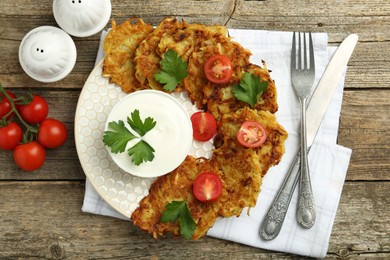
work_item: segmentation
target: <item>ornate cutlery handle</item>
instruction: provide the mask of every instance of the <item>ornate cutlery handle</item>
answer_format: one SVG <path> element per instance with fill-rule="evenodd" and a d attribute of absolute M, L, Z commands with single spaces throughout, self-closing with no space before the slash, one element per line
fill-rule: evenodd
<path fill-rule="evenodd" d="M 300 155 L 301 159 L 300 159 L 302 163 L 300 171 L 300 177 L 298 198 L 297 207 L 297 220 L 298 224 L 304 228 L 310 229 L 314 225 L 316 218 L 315 202 L 314 199 L 311 184 L 308 163 L 307 154 L 301 152 Z"/>
<path fill-rule="evenodd" d="M 297 154 L 285 178 L 283 183 L 278 192 L 278 193 L 270 207 L 261 225 L 260 230 L 260 235 L 262 239 L 267 240 L 271 240 L 275 238 L 279 233 L 283 224 L 293 193 L 298 181 L 299 177 L 300 162 L 300 158 L 299 154 Z"/>
<path fill-rule="evenodd" d="M 304 228 L 311 228 L 314 224 L 316 217 L 315 204 L 311 185 L 309 169 L 308 160 L 307 136 L 306 127 L 306 98 L 302 98 L 304 99 L 300 99 L 301 108 L 300 141 L 300 165 L 301 163 L 300 176 L 299 189 L 297 207 L 297 218 L 298 224 Z"/>

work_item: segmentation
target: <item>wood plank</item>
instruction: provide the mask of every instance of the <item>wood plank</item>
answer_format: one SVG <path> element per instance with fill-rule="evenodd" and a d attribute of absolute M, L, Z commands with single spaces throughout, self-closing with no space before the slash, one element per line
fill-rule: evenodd
<path fill-rule="evenodd" d="M 339 0 L 317 1 L 304 1 L 284 0 L 262 1 L 247 1 L 239 0 L 227 26 L 242 28 L 253 28 L 270 30 L 307 31 L 315 31 L 330 32 L 330 42 L 340 42 L 349 33 L 359 33 L 362 41 L 384 41 L 390 39 L 390 2 L 379 0 L 366 1 L 346 0 L 340 2 Z"/>
<path fill-rule="evenodd" d="M 115 257 L 122 258 L 130 257 L 134 259 L 141 257 L 176 259 L 180 259 L 184 257 L 192 259 L 201 258 L 232 257 L 236 256 L 246 258 L 255 253 L 261 258 L 272 256 L 284 259 L 292 259 L 288 255 L 276 253 L 270 254 L 263 250 L 258 250 L 229 242 L 210 238 L 206 238 L 198 241 L 188 242 L 181 239 L 166 238 L 156 242 L 147 234 L 143 233 L 126 221 L 106 217 L 84 214 L 80 211 L 85 186 L 81 183 L 60 182 L 56 183 L 29 182 L 25 183 L 9 182 L 0 182 L 0 195 L 2 199 L 0 203 L 0 222 L 4 224 L 0 238 L 0 258 L 41 258 L 58 259 L 111 258 Z"/>
<path fill-rule="evenodd" d="M 69 259 L 126 257 L 139 258 L 137 257 L 173 259 L 193 258 L 264 259 L 274 257 L 278 259 L 295 259 L 290 255 L 258 249 L 222 240 L 206 237 L 197 241 L 185 241 L 181 239 L 173 239 L 168 236 L 160 240 L 156 241 L 147 234 L 143 233 L 126 221 L 83 213 L 80 210 L 82 204 L 84 189 L 83 183 L 77 182 L 0 182 L 0 223 L 3 223 L 2 234 L 0 238 L 0 258 L 30 258 Z M 358 259 L 368 255 L 390 257 L 390 239 L 388 235 L 390 224 L 386 218 L 387 211 L 390 200 L 390 183 L 353 182 L 346 183 L 332 234 L 327 258 L 352 257 Z M 364 229 L 365 235 L 360 234 Z"/>
<path fill-rule="evenodd" d="M 334 253 L 341 258 L 345 258 L 349 257 L 353 259 L 358 258 L 366 258 L 374 252 L 385 253 L 386 258 L 390 258 L 390 238 L 389 234 L 390 226 L 388 206 L 390 202 L 389 194 L 390 182 L 347 182 L 344 187 L 331 238 L 329 252 Z"/>
<path fill-rule="evenodd" d="M 224 24 L 234 9 L 235 0 L 208 0 L 198 1 L 194 0 L 186 2 L 185 6 L 181 0 L 173 0 L 167 1 L 149 0 L 146 5 L 144 0 L 135 0 L 131 1 L 121 0 L 116 0 L 114 4 L 112 4 L 112 17 L 116 19 L 127 19 L 131 17 L 143 17 L 148 22 L 158 22 L 162 17 L 171 16 L 176 16 L 179 18 L 185 18 L 190 21 L 195 17 L 202 19 L 204 22 Z M 37 4 L 35 1 L 23 1 L 23 5 L 15 4 L 15 1 L 9 0 L 3 0 L 1 4 L 2 7 L 0 12 L 10 17 L 21 17 L 25 16 L 38 17 L 46 17 L 52 14 L 52 1 L 48 0 L 40 1 L 39 6 L 43 8 L 35 8 Z"/>
<path fill-rule="evenodd" d="M 390 41 L 382 42 L 361 42 L 360 38 L 349 62 L 345 82 L 345 89 L 390 89 L 388 82 L 390 82 L 390 72 L 388 68 L 390 67 Z"/>
<path fill-rule="evenodd" d="M 339 130 L 338 141 L 341 145 L 352 148 L 352 156 L 347 178 L 350 180 L 390 180 L 389 172 L 390 166 L 390 102 L 390 92 L 382 90 L 380 91 L 346 91 L 344 97 Z"/>

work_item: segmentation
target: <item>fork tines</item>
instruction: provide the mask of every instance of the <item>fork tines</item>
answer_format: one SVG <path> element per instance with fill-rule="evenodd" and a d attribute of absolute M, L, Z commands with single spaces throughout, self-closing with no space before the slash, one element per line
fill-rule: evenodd
<path fill-rule="evenodd" d="M 313 52 L 313 45 L 312 36 L 311 32 L 307 33 L 295 32 L 293 34 L 293 40 L 291 56 L 291 63 L 292 61 L 291 68 L 293 68 L 302 70 L 305 69 L 314 69 L 314 56 L 310 54 L 310 59 L 308 64 L 308 62 L 307 55 L 308 57 L 308 52 L 309 50 L 312 54 Z M 298 54 L 297 56 L 296 49 L 297 44 L 296 42 L 296 35 L 298 35 Z M 307 41 L 309 41 L 309 49 L 307 49 Z M 308 40 L 305 38 L 307 38 L 306 34 L 309 34 Z M 298 60 L 298 67 L 297 64 L 297 58 Z M 302 59 L 303 61 L 303 67 L 302 64 Z M 302 54 L 302 49 L 304 50 Z M 303 44 L 303 49 L 302 47 Z"/>

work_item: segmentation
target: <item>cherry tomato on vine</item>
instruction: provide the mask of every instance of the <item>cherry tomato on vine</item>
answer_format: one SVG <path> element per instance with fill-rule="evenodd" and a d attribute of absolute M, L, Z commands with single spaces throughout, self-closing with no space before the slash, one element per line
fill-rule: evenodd
<path fill-rule="evenodd" d="M 26 171 L 31 171 L 35 170 L 39 168 L 44 164 L 46 156 L 46 152 L 44 147 L 37 142 L 33 141 L 28 143 L 18 145 L 13 151 L 13 155 L 15 163 L 22 169 Z"/>
<path fill-rule="evenodd" d="M 211 82 L 219 84 L 228 82 L 232 76 L 232 65 L 230 60 L 226 55 L 218 54 L 213 56 L 206 61 L 204 65 L 204 70 L 206 78 Z"/>
<path fill-rule="evenodd" d="M 253 148 L 258 147 L 264 143 L 267 137 L 266 132 L 263 126 L 258 123 L 254 121 L 245 121 L 241 126 L 238 132 L 237 133 L 237 138 L 240 144 L 244 146 L 249 148 Z"/>
<path fill-rule="evenodd" d="M 30 103 L 24 105 L 20 105 L 18 109 L 19 112 L 22 117 L 26 122 L 30 124 L 34 124 L 42 122 L 46 117 L 48 114 L 48 105 L 45 99 L 42 97 L 38 95 L 33 95 L 33 97 Z"/>
<path fill-rule="evenodd" d="M 56 119 L 50 118 L 46 118 L 40 123 L 40 127 L 38 133 L 38 140 L 40 144 L 47 148 L 56 148 L 64 144 L 67 138 L 67 130 L 64 124 L 60 121 Z"/>
<path fill-rule="evenodd" d="M 0 119 L 2 118 L 10 112 L 12 108 L 10 102 L 6 96 L 1 93 L 0 96 Z M 13 92 L 6 90 L 7 94 L 13 99 L 17 98 L 16 97 L 16 96 Z M 10 119 L 13 114 L 12 112 L 6 119 Z"/>
<path fill-rule="evenodd" d="M 193 193 L 194 195 L 199 201 L 204 202 L 212 202 L 216 200 L 221 196 L 222 192 L 222 182 L 219 176 L 216 174 L 212 172 L 204 172 L 200 174 L 199 174 L 195 180 L 193 186 Z"/>
<path fill-rule="evenodd" d="M 18 145 L 22 142 L 23 132 L 21 128 L 18 124 L 14 122 L 10 122 L 7 126 L 0 127 L 0 148 L 6 150 L 12 150 Z"/>

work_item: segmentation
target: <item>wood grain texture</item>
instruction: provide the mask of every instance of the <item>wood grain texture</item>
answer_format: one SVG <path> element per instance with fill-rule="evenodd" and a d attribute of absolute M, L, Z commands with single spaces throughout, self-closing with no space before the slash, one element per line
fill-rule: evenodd
<path fill-rule="evenodd" d="M 338 140 L 339 144 L 352 148 L 352 156 L 347 178 L 350 180 L 390 180 L 389 172 L 390 164 L 390 91 L 380 90 L 375 91 L 360 90 L 356 91 L 345 91 L 344 96 L 340 123 Z"/>
<path fill-rule="evenodd" d="M 197 241 L 186 241 L 169 237 L 156 241 L 148 234 L 141 232 L 127 221 L 83 213 L 80 210 L 83 198 L 84 186 L 82 182 L 0 182 L 0 223 L 2 223 L 2 234 L 0 238 L 0 257 L 7 258 L 76 259 L 84 259 L 87 255 L 89 259 L 104 258 L 161 259 L 213 259 L 217 258 L 228 259 L 294 259 L 294 256 L 253 248 L 222 240 L 206 237 Z M 390 199 L 390 183 L 355 182 L 357 183 L 346 183 L 331 239 L 331 244 L 327 258 L 334 259 L 341 257 L 352 257 L 356 259 L 363 259 L 369 254 L 376 256 L 390 257 L 390 239 L 388 232 L 390 225 L 386 218 L 387 210 Z M 368 233 L 364 236 L 360 235 L 363 230 Z"/>

